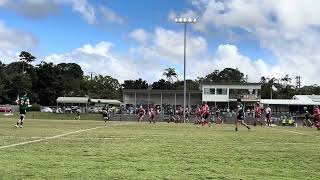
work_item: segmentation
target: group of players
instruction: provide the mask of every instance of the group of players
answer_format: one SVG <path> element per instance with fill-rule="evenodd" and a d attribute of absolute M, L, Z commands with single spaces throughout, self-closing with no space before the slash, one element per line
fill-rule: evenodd
<path fill-rule="evenodd" d="M 210 110 L 208 105 L 205 101 L 201 106 L 198 107 L 195 113 L 196 124 L 200 124 L 203 126 L 208 125 L 209 127 L 211 126 L 211 122 L 209 119 L 210 114 Z M 177 123 L 181 123 L 182 121 L 181 120 L 185 112 L 185 118 L 186 122 L 189 122 L 189 112 L 188 108 L 186 108 L 184 113 L 184 110 L 180 105 L 175 112 L 172 107 L 171 105 L 168 112 L 169 116 L 168 123 L 173 122 Z M 242 103 L 241 104 L 241 99 L 238 99 L 238 110 L 237 115 L 238 113 L 236 124 L 236 129 L 234 130 L 238 131 L 238 124 L 243 124 L 246 128 L 250 129 L 250 127 L 244 122 L 245 114 L 244 107 Z M 157 112 L 153 107 L 149 107 L 148 110 L 149 122 L 151 123 L 155 123 L 155 117 L 157 113 Z M 260 123 L 262 126 L 262 122 L 260 120 L 262 112 L 262 108 L 260 106 L 258 102 L 257 105 L 255 116 L 255 121 Z M 142 122 L 143 119 L 146 114 L 146 110 L 141 106 L 138 110 L 138 122 Z M 216 123 L 218 123 L 223 124 L 223 120 L 220 116 L 220 110 L 217 108 L 215 112 L 215 117 Z M 266 110 L 267 114 L 268 124 L 268 126 L 271 125 L 271 109 L 268 107 Z M 176 113 L 176 118 L 175 116 Z"/>
<path fill-rule="evenodd" d="M 311 120 L 311 116 L 307 108 L 308 107 L 304 107 L 305 114 L 304 117 L 303 126 L 306 127 L 312 127 L 314 126 L 318 129 L 316 130 L 320 130 L 320 107 L 318 106 L 314 106 L 313 113 L 313 121 L 314 119 L 313 123 Z"/>
<path fill-rule="evenodd" d="M 210 114 L 210 110 L 208 105 L 205 101 L 201 106 L 198 107 L 195 113 L 196 124 L 201 124 L 202 126 L 206 125 L 210 126 L 211 122 L 209 119 Z M 17 98 L 16 102 L 19 106 L 20 115 L 18 120 L 15 126 L 17 128 L 22 128 L 28 107 L 30 103 L 26 93 L 22 96 Z M 172 107 L 171 105 L 168 112 L 169 116 L 168 123 L 171 122 L 181 123 L 185 113 L 185 118 L 186 122 L 189 122 L 189 115 L 190 113 L 187 107 L 185 110 L 180 106 L 178 108 L 175 112 Z M 314 106 L 313 115 L 314 122 L 311 121 L 311 116 L 306 107 L 304 107 L 305 114 L 304 118 L 303 125 L 311 127 L 314 126 L 320 131 L 320 106 Z M 261 122 L 262 116 L 262 112 L 264 111 L 266 115 L 267 125 L 268 127 L 272 125 L 271 118 L 271 109 L 267 104 L 266 108 L 262 108 L 257 101 L 255 108 L 254 117 L 254 127 L 258 122 L 262 127 L 263 123 Z M 137 112 L 138 116 L 138 121 L 141 123 L 147 112 L 149 117 L 148 119 L 150 123 L 156 123 L 155 118 L 157 114 L 157 109 L 150 106 L 147 111 L 141 105 Z M 240 124 L 244 126 L 248 129 L 251 129 L 244 121 L 245 116 L 245 112 L 244 107 L 241 101 L 241 99 L 237 99 L 238 104 L 237 109 L 236 127 L 235 130 L 238 131 L 238 125 Z M 220 116 L 220 110 L 216 107 L 215 114 L 215 122 L 218 123 L 223 124 L 223 120 Z M 110 116 L 108 107 L 107 106 L 102 110 L 103 117 L 105 121 L 109 120 Z"/>

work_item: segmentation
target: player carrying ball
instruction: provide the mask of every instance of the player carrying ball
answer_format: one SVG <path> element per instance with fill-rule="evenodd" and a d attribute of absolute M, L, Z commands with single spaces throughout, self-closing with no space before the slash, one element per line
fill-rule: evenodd
<path fill-rule="evenodd" d="M 23 123 L 25 118 L 28 106 L 30 104 L 29 100 L 27 96 L 27 93 L 24 94 L 24 95 L 16 100 L 16 102 L 19 106 L 20 116 L 15 126 L 17 128 L 21 128 L 23 127 Z"/>

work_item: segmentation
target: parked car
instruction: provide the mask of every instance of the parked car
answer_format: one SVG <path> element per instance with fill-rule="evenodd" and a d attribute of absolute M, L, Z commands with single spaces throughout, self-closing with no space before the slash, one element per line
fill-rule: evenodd
<path fill-rule="evenodd" d="M 41 112 L 52 113 L 53 113 L 53 110 L 49 107 L 43 107 L 41 110 Z"/>
<path fill-rule="evenodd" d="M 12 111 L 11 107 L 7 106 L 0 106 L 0 112 L 12 112 Z"/>

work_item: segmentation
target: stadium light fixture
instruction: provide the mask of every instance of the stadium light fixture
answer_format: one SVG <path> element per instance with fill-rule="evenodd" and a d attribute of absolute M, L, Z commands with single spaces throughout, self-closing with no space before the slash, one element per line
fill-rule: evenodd
<path fill-rule="evenodd" d="M 179 18 L 175 18 L 175 23 L 183 23 L 184 25 L 184 108 L 183 106 L 184 113 L 183 111 L 184 119 L 184 124 L 186 121 L 186 32 L 187 24 L 196 23 L 197 21 L 197 19 L 195 18 L 185 18 L 187 17 L 181 18 L 181 17 Z M 190 107 L 189 108 L 190 110 Z"/>

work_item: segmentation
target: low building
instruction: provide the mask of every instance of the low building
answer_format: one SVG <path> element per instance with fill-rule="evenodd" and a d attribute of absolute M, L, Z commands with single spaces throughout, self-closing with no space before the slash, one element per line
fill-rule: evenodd
<path fill-rule="evenodd" d="M 272 111 L 276 113 L 279 112 L 293 112 L 302 113 L 304 107 L 307 107 L 310 112 L 312 112 L 313 106 L 318 105 L 320 105 L 320 95 L 296 95 L 291 99 L 261 99 L 261 103 L 265 105 L 269 105 L 271 107 Z"/>
<path fill-rule="evenodd" d="M 214 106 L 223 107 L 234 107 L 237 105 L 236 101 L 239 97 L 246 106 L 251 106 L 253 107 L 255 103 L 260 101 L 261 97 L 260 93 L 261 89 L 261 84 L 255 83 L 231 84 L 207 83 L 202 83 L 199 88 L 199 90 L 187 90 L 186 95 L 186 103 L 187 107 L 195 108 L 203 102 L 208 102 L 209 106 L 214 107 Z M 184 100 L 184 94 L 183 90 L 158 90 L 136 89 L 123 89 L 123 98 L 124 104 L 130 107 L 137 107 L 141 105 L 146 106 L 150 105 L 159 106 L 162 104 L 164 106 L 168 105 L 179 106 L 183 106 Z"/>
<path fill-rule="evenodd" d="M 173 107 L 183 106 L 184 102 L 184 91 L 182 90 L 157 90 L 137 89 L 124 89 L 123 92 L 123 100 L 124 104 L 128 107 L 138 107 L 141 105 L 145 107 L 149 105 L 158 106 L 163 105 L 163 107 L 170 105 L 175 106 Z M 202 92 L 199 90 L 191 90 L 193 91 L 188 90 L 186 93 L 186 106 L 195 108 L 196 106 L 201 104 L 202 102 Z"/>
<path fill-rule="evenodd" d="M 202 90 L 202 101 L 204 101 L 208 102 L 209 106 L 228 107 L 234 108 L 237 104 L 237 99 L 241 99 L 242 101 L 246 106 L 253 107 L 255 103 L 260 101 L 261 99 L 261 84 L 257 83 L 250 83 L 232 84 L 210 83 L 204 83 L 200 85 L 200 89 Z"/>

